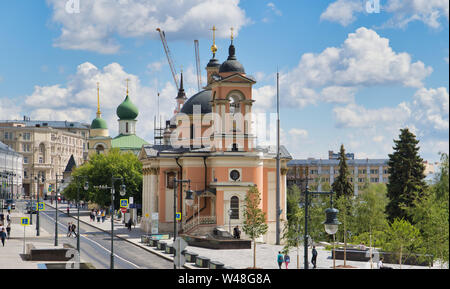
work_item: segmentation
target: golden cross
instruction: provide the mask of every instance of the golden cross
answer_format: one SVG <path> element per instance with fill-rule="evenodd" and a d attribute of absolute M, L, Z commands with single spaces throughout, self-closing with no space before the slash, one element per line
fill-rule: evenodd
<path fill-rule="evenodd" d="M 231 40 L 235 39 L 234 38 L 233 33 L 234 29 L 235 28 L 231 27 Z"/>
<path fill-rule="evenodd" d="M 130 80 L 130 79 L 127 78 L 125 81 L 127 82 L 127 97 L 128 95 L 128 91 L 129 93 L 128 88 L 128 84 Z"/>

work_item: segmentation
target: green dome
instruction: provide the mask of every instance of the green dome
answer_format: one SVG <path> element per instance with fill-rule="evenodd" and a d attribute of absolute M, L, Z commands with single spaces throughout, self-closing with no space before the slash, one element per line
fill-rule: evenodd
<path fill-rule="evenodd" d="M 103 119 L 98 117 L 93 120 L 91 125 L 91 129 L 108 129 L 106 121 Z"/>
<path fill-rule="evenodd" d="M 128 95 L 127 95 L 125 100 L 119 105 L 116 111 L 118 117 L 122 120 L 133 120 L 137 118 L 139 112 L 137 107 L 130 101 Z"/>

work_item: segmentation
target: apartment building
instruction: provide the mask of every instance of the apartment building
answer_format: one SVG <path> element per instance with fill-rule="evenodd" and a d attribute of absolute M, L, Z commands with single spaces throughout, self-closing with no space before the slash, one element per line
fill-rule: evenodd
<path fill-rule="evenodd" d="M 16 196 L 22 193 L 22 186 L 23 172 L 22 163 L 23 165 L 22 155 L 16 152 L 5 144 L 0 141 L 0 195 L 5 198 L 11 198 L 13 195 Z"/>
<path fill-rule="evenodd" d="M 55 187 L 56 181 L 56 174 L 62 175 L 71 156 L 73 155 L 77 165 L 84 163 L 87 159 L 88 154 L 87 141 L 89 137 L 89 125 L 76 122 L 60 121 L 32 121 L 24 116 L 24 120 L 10 121 L 0 121 L 0 141 L 23 156 L 22 162 L 23 168 L 23 193 L 29 197 L 31 192 L 35 198 L 37 190 L 41 197 L 48 194 Z M 39 182 L 39 189 L 36 177 L 38 176 L 44 177 L 45 181 L 42 184 L 42 177 Z"/>
<path fill-rule="evenodd" d="M 331 185 L 339 173 L 339 161 L 331 150 L 329 153 L 329 159 L 316 159 L 312 158 L 306 159 L 295 159 L 288 162 L 288 171 L 287 178 L 288 186 L 293 185 L 297 185 L 304 191 L 307 181 L 310 188 L 315 188 L 320 191 L 326 184 Z M 351 175 L 350 180 L 354 185 L 354 194 L 357 195 L 364 185 L 366 181 L 370 183 L 388 183 L 389 176 L 388 171 L 388 159 L 355 159 L 353 154 L 348 154 L 347 164 Z"/>

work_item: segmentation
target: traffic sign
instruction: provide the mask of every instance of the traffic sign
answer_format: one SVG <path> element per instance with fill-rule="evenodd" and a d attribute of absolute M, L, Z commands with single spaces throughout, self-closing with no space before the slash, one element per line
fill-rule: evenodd
<path fill-rule="evenodd" d="M 37 210 L 40 211 L 44 211 L 45 209 L 45 204 L 44 202 L 41 202 L 37 203 Z"/>
<path fill-rule="evenodd" d="M 182 213 L 178 212 L 176 214 L 176 220 L 179 221 L 181 220 L 181 214 Z"/>
<path fill-rule="evenodd" d="M 123 208 L 128 208 L 128 199 L 120 199 L 120 207 Z"/>
<path fill-rule="evenodd" d="M 122 213 L 126 213 L 127 212 L 127 208 L 122 207 L 121 210 Z"/>
<path fill-rule="evenodd" d="M 30 225 L 29 222 L 29 218 L 27 217 L 22 217 L 21 219 L 21 223 L 19 223 L 23 226 L 27 226 Z"/>

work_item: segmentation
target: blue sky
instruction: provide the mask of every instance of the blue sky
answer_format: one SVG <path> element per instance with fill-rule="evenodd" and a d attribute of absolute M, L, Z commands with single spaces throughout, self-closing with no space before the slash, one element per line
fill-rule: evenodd
<path fill-rule="evenodd" d="M 283 143 L 296 158 L 326 158 L 328 150 L 338 150 L 341 143 L 359 158 L 385 158 L 392 151 L 393 139 L 398 137 L 400 127 L 410 127 L 420 140 L 422 158 L 438 161 L 438 151 L 448 152 L 449 91 L 449 38 L 448 1 L 402 0 L 380 0 L 380 13 L 367 13 L 365 0 L 299 1 L 228 0 L 188 0 L 171 2 L 159 0 L 101 0 L 95 1 L 79 0 L 81 13 L 69 13 L 65 5 L 68 0 L 0 1 L 0 119 L 22 118 L 24 114 L 39 119 L 80 121 L 90 123 L 96 112 L 96 81 L 100 82 L 103 117 L 108 121 L 111 136 L 117 135 L 117 119 L 115 109 L 125 97 L 125 79 L 130 77 L 130 96 L 140 109 L 138 135 L 152 141 L 153 117 L 156 112 L 156 90 L 161 92 L 160 111 L 168 116 L 173 112 L 176 90 L 156 27 L 164 29 L 178 72 L 183 65 L 188 95 L 197 92 L 193 39 L 199 39 L 201 66 L 205 67 L 211 56 L 212 33 L 209 29 L 215 24 L 219 29 L 217 33 L 218 59 L 224 62 L 228 53 L 230 27 L 235 27 L 237 56 L 248 74 L 255 76 L 258 82 L 254 87 L 255 111 L 275 112 L 276 70 L 280 70 L 281 114 Z"/>

